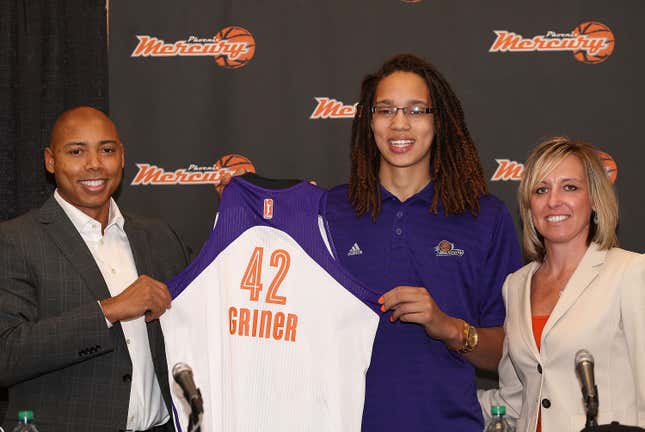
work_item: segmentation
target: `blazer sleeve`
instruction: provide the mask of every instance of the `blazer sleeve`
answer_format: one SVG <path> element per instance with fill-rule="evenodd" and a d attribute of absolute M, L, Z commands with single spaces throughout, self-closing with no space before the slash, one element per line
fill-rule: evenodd
<path fill-rule="evenodd" d="M 630 359 L 635 376 L 634 380 L 636 393 L 638 427 L 645 427 L 645 309 L 645 255 L 635 255 L 625 272 L 621 289 L 621 318 L 627 342 Z"/>
<path fill-rule="evenodd" d="M 522 405 L 522 393 L 523 387 L 514 367 L 509 354 L 509 339 L 505 335 L 503 346 L 503 353 L 498 367 L 499 383 L 499 388 L 487 390 L 478 390 L 477 394 L 481 407 L 483 416 L 486 424 L 491 418 L 490 409 L 492 405 L 504 405 L 506 408 L 506 416 L 513 424 L 520 416 Z M 512 275 L 508 275 L 502 289 L 504 299 L 505 307 L 508 308 L 508 292 Z M 507 335 L 509 330 L 505 322 L 504 328 Z"/>
<path fill-rule="evenodd" d="M 74 292 L 64 292 L 62 286 L 48 282 L 48 286 L 43 286 L 43 279 L 52 280 L 38 271 L 32 260 L 35 248 L 39 248 L 35 254 L 56 262 L 50 255 L 54 253 L 43 245 L 31 244 L 34 240 L 43 241 L 36 235 L 25 235 L 24 230 L 7 229 L 5 224 L 0 224 L 0 387 L 8 387 L 25 380 L 87 360 L 114 349 L 114 343 L 111 334 L 115 329 L 108 329 L 100 308 L 96 301 L 89 300 L 56 316 L 42 316 L 40 305 L 57 296 L 74 295 Z M 53 264 L 51 271 L 55 273 L 57 267 Z M 26 253 L 29 247 L 32 253 Z"/>

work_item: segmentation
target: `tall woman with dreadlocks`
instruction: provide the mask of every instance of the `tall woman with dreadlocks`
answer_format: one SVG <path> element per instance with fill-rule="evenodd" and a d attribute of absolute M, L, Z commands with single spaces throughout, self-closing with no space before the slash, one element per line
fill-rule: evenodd
<path fill-rule="evenodd" d="M 404 54 L 390 59 L 376 72 L 363 79 L 359 105 L 352 129 L 350 183 L 331 190 L 327 196 L 326 214 L 336 256 L 359 279 L 372 289 L 381 293 L 382 316 L 374 343 L 371 365 L 367 375 L 366 396 L 362 431 L 405 430 L 409 431 L 456 430 L 464 432 L 483 430 L 483 421 L 476 395 L 475 367 L 495 370 L 502 352 L 504 312 L 501 288 L 506 275 L 521 266 L 521 256 L 511 217 L 501 201 L 488 194 L 478 153 L 465 124 L 461 105 L 447 82 L 434 67 L 414 55 Z"/>

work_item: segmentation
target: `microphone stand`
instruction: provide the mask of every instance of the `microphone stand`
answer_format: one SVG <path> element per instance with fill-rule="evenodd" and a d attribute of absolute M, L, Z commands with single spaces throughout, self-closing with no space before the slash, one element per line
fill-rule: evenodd
<path fill-rule="evenodd" d="M 590 395 L 585 398 L 586 423 L 584 429 L 580 432 L 645 432 L 645 429 L 634 426 L 621 425 L 621 424 L 615 421 L 609 424 L 602 425 L 598 425 L 597 420 L 599 402 L 597 386 L 594 386 L 594 395 Z"/>
<path fill-rule="evenodd" d="M 597 418 L 599 405 L 598 390 L 597 385 L 595 385 L 593 395 L 587 395 L 585 398 L 585 407 L 586 417 L 585 430 L 590 431 L 595 431 L 598 426 L 597 422 Z"/>
<path fill-rule="evenodd" d="M 593 428 L 586 427 L 580 432 L 645 432 L 645 429 L 635 426 L 629 426 L 620 424 L 614 421 L 614 422 L 605 425 L 601 425 Z"/>
<path fill-rule="evenodd" d="M 199 397 L 197 398 L 193 398 L 190 402 L 191 409 L 191 413 L 189 417 L 188 432 L 201 432 L 201 417 L 203 413 L 203 406 L 201 392 L 198 388 L 197 390 Z"/>
<path fill-rule="evenodd" d="M 192 412 L 189 418 L 188 431 L 189 432 L 201 432 L 201 422 L 200 415 L 194 416 Z"/>

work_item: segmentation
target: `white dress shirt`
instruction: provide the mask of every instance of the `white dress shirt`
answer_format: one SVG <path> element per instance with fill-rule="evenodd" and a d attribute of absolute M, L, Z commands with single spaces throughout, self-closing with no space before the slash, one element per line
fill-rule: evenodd
<path fill-rule="evenodd" d="M 85 242 L 102 274 L 112 297 L 118 295 L 138 278 L 138 274 L 129 241 L 124 230 L 124 219 L 115 201 L 110 199 L 108 222 L 103 234 L 100 223 L 63 199 L 56 190 L 53 196 L 61 206 Z M 132 364 L 132 376 L 127 425 L 129 430 L 145 430 L 157 425 L 161 425 L 168 421 L 169 417 L 155 373 L 149 344 L 145 316 L 136 319 L 120 322 L 125 338 Z"/>

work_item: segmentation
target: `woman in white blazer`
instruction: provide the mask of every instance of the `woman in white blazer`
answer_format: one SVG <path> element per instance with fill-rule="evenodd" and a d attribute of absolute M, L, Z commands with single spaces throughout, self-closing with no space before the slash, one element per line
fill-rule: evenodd
<path fill-rule="evenodd" d="M 593 147 L 587 144 L 557 137 L 542 143 L 529 155 L 518 193 L 519 206 L 523 224 L 523 247 L 532 262 L 507 277 L 503 289 L 506 311 L 504 352 L 499 365 L 499 389 L 478 392 L 485 419 L 490 418 L 490 405 L 506 404 L 508 417 L 516 419 L 517 432 L 579 432 L 584 428 L 586 418 L 580 383 L 573 367 L 577 350 L 586 349 L 593 355 L 599 399 L 598 424 L 605 424 L 615 420 L 623 424 L 645 427 L 645 256 L 615 247 L 618 207 L 614 190 Z"/>

